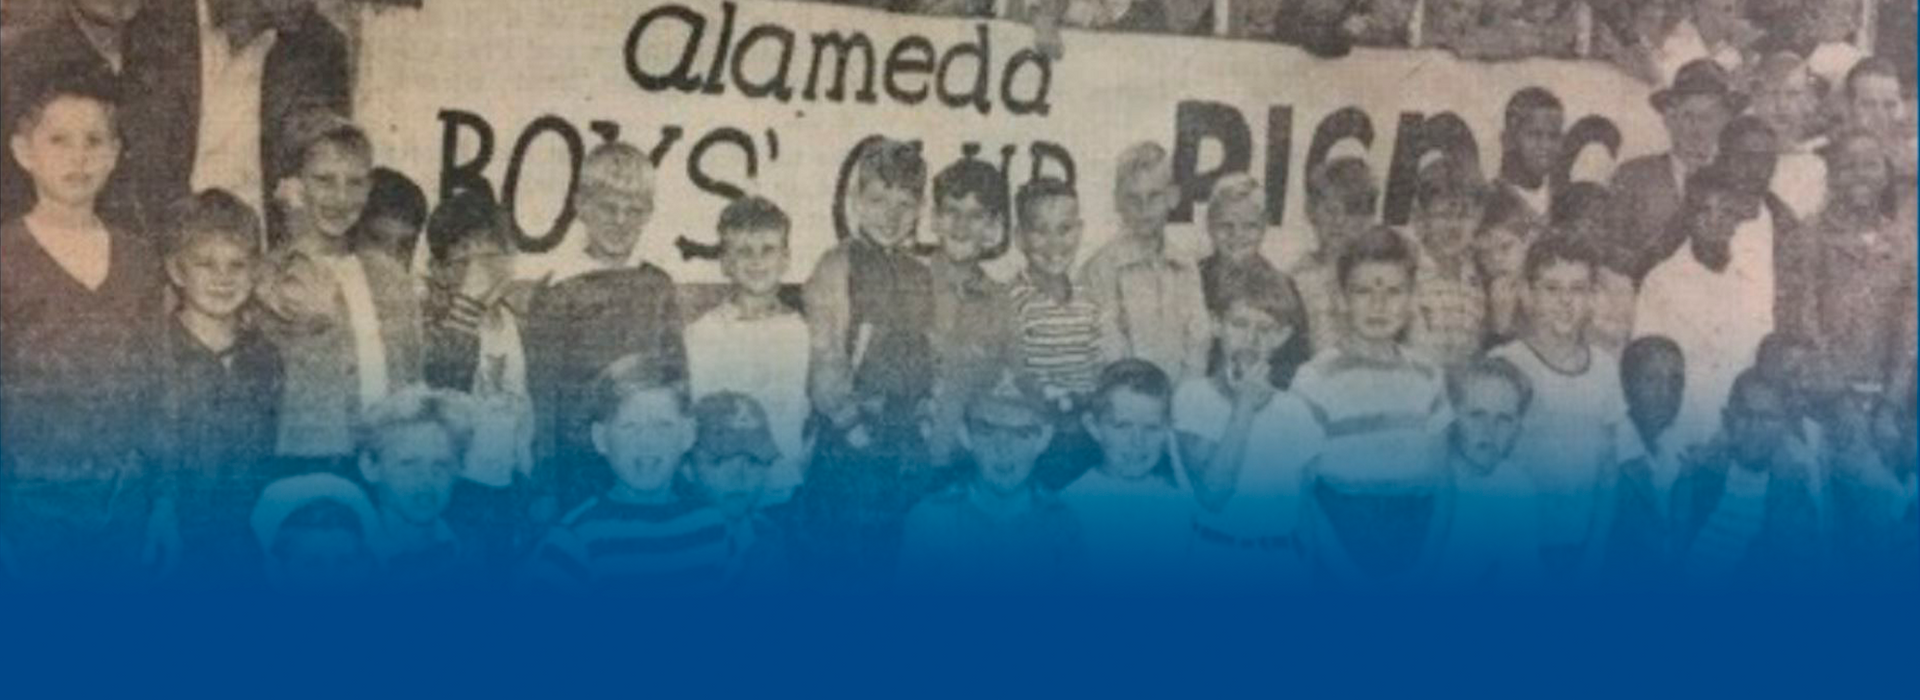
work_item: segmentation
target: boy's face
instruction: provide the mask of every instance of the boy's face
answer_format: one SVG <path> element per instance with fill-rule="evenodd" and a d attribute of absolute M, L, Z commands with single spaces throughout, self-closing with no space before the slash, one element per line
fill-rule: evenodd
<path fill-rule="evenodd" d="M 722 233 L 723 248 L 721 262 L 723 272 L 735 285 L 752 295 L 769 295 L 775 293 L 788 269 L 790 258 L 787 232 L 777 228 L 763 228 L 728 231 Z"/>
<path fill-rule="evenodd" d="M 376 562 L 358 532 L 342 528 L 294 528 L 280 531 L 277 548 L 282 555 L 268 558 L 270 578 L 285 592 L 310 595 L 346 593 L 364 589 L 372 580 Z"/>
<path fill-rule="evenodd" d="M 1655 429 L 1664 429 L 1672 424 L 1678 415 L 1685 386 L 1684 359 L 1672 351 L 1663 350 L 1642 355 L 1643 361 L 1629 364 L 1623 368 L 1623 390 L 1629 409 L 1629 414 L 1639 423 Z"/>
<path fill-rule="evenodd" d="M 1763 132 L 1753 131 L 1742 134 L 1729 145 L 1730 150 L 1719 154 L 1719 159 L 1736 178 L 1759 183 L 1770 183 L 1777 165 L 1777 145 L 1773 136 Z"/>
<path fill-rule="evenodd" d="M 1340 246 L 1358 235 L 1364 227 L 1370 223 L 1370 217 L 1352 213 L 1338 197 L 1328 195 L 1308 201 L 1308 218 L 1314 230 L 1321 254 L 1331 257 L 1336 255 Z"/>
<path fill-rule="evenodd" d="M 1669 135 L 1673 154 L 1690 167 L 1700 167 L 1712 162 L 1717 153 L 1719 133 L 1732 116 L 1723 101 L 1718 96 L 1697 94 L 1680 98 L 1663 113 L 1663 120 Z"/>
<path fill-rule="evenodd" d="M 96 101 L 77 97 L 59 97 L 48 103 L 42 111 L 39 120 L 28 129 L 14 134 L 10 141 L 14 158 L 31 177 L 37 194 L 41 197 L 70 206 L 91 208 L 117 164 L 121 145 L 114 131 L 108 106 Z"/>
<path fill-rule="evenodd" d="M 1549 174 L 1555 168 L 1559 155 L 1564 124 L 1564 113 L 1557 109 L 1533 109 L 1523 113 L 1505 134 L 1507 148 L 1519 156 L 1518 161 L 1532 174 L 1542 176 Z"/>
<path fill-rule="evenodd" d="M 1051 441 L 1052 429 L 1035 415 L 1033 420 L 1007 424 L 984 416 L 969 416 L 966 422 L 965 440 L 976 465 L 980 482 L 999 495 L 1010 495 L 1026 488 L 1035 463 Z"/>
<path fill-rule="evenodd" d="M 1490 278 L 1518 278 L 1523 272 L 1525 256 L 1532 241 L 1532 235 L 1529 227 L 1518 223 L 1507 223 L 1490 228 L 1482 233 L 1475 241 L 1475 250 L 1480 267 Z"/>
<path fill-rule="evenodd" d="M 1860 210 L 1870 209 L 1879 205 L 1889 183 L 1890 174 L 1885 154 L 1879 151 L 1877 144 L 1869 139 L 1855 139 L 1834 156 L 1828 175 L 1831 194 L 1835 201 Z"/>
<path fill-rule="evenodd" d="M 255 284 L 256 258 L 253 250 L 221 237 L 206 236 L 168 261 L 168 272 L 185 305 L 199 313 L 212 318 L 231 318 L 249 299 Z"/>
<path fill-rule="evenodd" d="M 1216 253 L 1229 260 L 1242 260 L 1257 254 L 1265 233 L 1265 212 L 1263 204 L 1254 197 L 1245 197 L 1210 208 L 1208 218 L 1208 229 Z"/>
<path fill-rule="evenodd" d="M 1478 198 L 1462 195 L 1440 197 L 1425 205 L 1417 205 L 1414 214 L 1414 224 L 1423 245 L 1433 257 L 1444 260 L 1458 260 L 1465 254 L 1472 241 L 1472 235 L 1480 220 L 1483 208 Z"/>
<path fill-rule="evenodd" d="M 1759 203 L 1756 197 L 1729 190 L 1722 191 L 1705 194 L 1693 211 L 1695 235 L 1706 244 L 1723 244 L 1731 239 L 1740 224 L 1758 214 Z"/>
<path fill-rule="evenodd" d="M 880 178 L 863 175 L 854 197 L 852 212 L 858 230 L 875 243 L 890 248 L 900 244 L 912 236 L 917 222 L 922 197 L 919 192 L 911 189 L 890 187 Z"/>
<path fill-rule="evenodd" d="M 587 234 L 589 249 L 598 257 L 625 261 L 630 256 L 653 212 L 653 191 L 643 182 L 618 182 L 584 181 L 576 198 L 575 206 L 581 223 Z"/>
<path fill-rule="evenodd" d="M 620 482 L 633 491 L 651 492 L 669 488 L 681 461 L 693 443 L 694 433 L 691 419 L 682 409 L 676 396 L 669 389 L 655 389 L 637 393 L 627 398 L 616 414 L 605 422 L 592 425 L 592 437 L 596 448 L 607 461 Z"/>
<path fill-rule="evenodd" d="M 1030 266 L 1053 275 L 1069 275 L 1077 257 L 1083 229 L 1077 198 L 1058 196 L 1040 200 L 1030 206 L 1031 220 L 1023 222 L 1020 241 L 1023 254 Z"/>
<path fill-rule="evenodd" d="M 949 261 L 956 263 L 970 263 L 978 260 L 989 250 L 1000 242 L 1005 233 L 1001 216 L 987 208 L 976 195 L 969 193 L 964 196 L 937 202 L 935 209 L 935 230 L 941 241 L 943 253 Z"/>
<path fill-rule="evenodd" d="M 1820 105 L 1812 89 L 1809 75 L 1804 68 L 1765 81 L 1754 90 L 1751 96 L 1753 113 L 1765 121 L 1773 131 L 1785 141 L 1796 142 L 1804 138 Z"/>
<path fill-rule="evenodd" d="M 701 456 L 692 460 L 695 478 L 708 498 L 730 520 L 741 520 L 751 515 L 758 504 L 765 487 L 769 465 L 746 455 L 734 455 L 720 458 Z"/>
<path fill-rule="evenodd" d="M 1361 339 L 1377 342 L 1394 342 L 1409 321 L 1412 295 L 1412 279 L 1406 267 L 1392 262 L 1363 262 L 1353 268 L 1343 289 L 1351 318 L 1350 328 Z"/>
<path fill-rule="evenodd" d="M 1286 338 L 1285 326 L 1267 312 L 1245 302 L 1236 302 L 1231 304 L 1219 318 L 1219 335 L 1223 352 L 1236 371 L 1253 367 L 1267 360 Z"/>
<path fill-rule="evenodd" d="M 1107 468 L 1120 478 L 1139 478 L 1150 474 L 1165 456 L 1170 433 L 1167 401 L 1119 387 L 1113 391 L 1105 411 L 1090 412 L 1084 419 L 1090 434 L 1101 447 Z"/>
<path fill-rule="evenodd" d="M 1115 194 L 1116 206 L 1126 231 L 1133 235 L 1153 235 L 1163 230 L 1173 210 L 1178 203 L 1178 191 L 1173 185 L 1171 173 L 1165 165 L 1133 173 L 1117 184 Z"/>
<path fill-rule="evenodd" d="M 362 224 L 372 244 L 398 258 L 406 254 L 410 247 L 416 243 L 421 233 L 420 229 L 399 217 L 384 215 L 372 217 Z"/>
<path fill-rule="evenodd" d="M 380 437 L 377 452 L 367 458 L 366 477 L 373 486 L 377 504 L 385 511 L 397 514 L 411 524 L 428 525 L 439 519 L 448 505 L 456 479 L 461 470 L 460 456 L 453 439 L 443 427 L 433 423 L 415 423 L 392 428 Z"/>
<path fill-rule="evenodd" d="M 1530 322 L 1538 325 L 1537 330 L 1562 338 L 1579 338 L 1590 319 L 1592 302 L 1594 269 L 1587 264 L 1564 261 L 1554 261 L 1537 270 L 1528 287 L 1526 306 Z"/>
<path fill-rule="evenodd" d="M 1480 376 L 1467 382 L 1454 408 L 1453 434 L 1454 447 L 1466 461 L 1483 470 L 1492 470 L 1508 457 L 1519 433 L 1521 420 L 1519 392 L 1509 383 L 1496 377 Z"/>
<path fill-rule="evenodd" d="M 440 273 L 446 283 L 458 286 L 463 292 L 477 297 L 490 293 L 511 279 L 513 268 L 513 258 L 510 250 L 495 239 L 484 235 L 471 235 L 449 251 L 446 259 L 440 266 Z"/>
<path fill-rule="evenodd" d="M 1912 131 L 1906 125 L 1906 109 L 1898 81 L 1890 76 L 1869 74 L 1861 76 L 1850 83 L 1850 114 L 1857 125 L 1885 138 L 1899 138 L 1904 140 L 1912 137 Z"/>
<path fill-rule="evenodd" d="M 299 175 L 307 212 L 319 233 L 336 238 L 344 236 L 359 220 L 370 194 L 372 163 L 366 154 L 333 142 L 315 143 Z"/>
<path fill-rule="evenodd" d="M 1751 465 L 1767 463 L 1778 452 L 1788 428 L 1790 413 L 1784 396 L 1778 390 L 1762 385 L 1751 385 L 1746 392 L 1735 392 L 1722 416 L 1728 442 L 1738 461 Z"/>

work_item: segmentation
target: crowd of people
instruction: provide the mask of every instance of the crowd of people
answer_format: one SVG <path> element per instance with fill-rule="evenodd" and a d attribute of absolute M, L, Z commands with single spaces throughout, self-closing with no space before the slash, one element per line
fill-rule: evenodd
<path fill-rule="evenodd" d="M 657 206 L 655 167 L 638 147 L 610 140 L 586 154 L 573 200 L 581 258 L 534 281 L 521 274 L 513 218 L 488 187 L 463 187 L 432 204 L 408 175 L 381 167 L 368 133 L 345 116 L 344 43 L 305 0 L 72 0 L 70 16 L 19 41 L 4 63 L 11 190 L 0 235 L 0 586 L 266 587 L 288 591 L 474 588 L 546 590 L 1131 590 L 1171 587 L 1519 590 L 1779 584 L 1910 585 L 1920 574 L 1915 415 L 1916 133 L 1899 64 L 1862 56 L 1821 96 L 1819 61 L 1780 51 L 1731 73 L 1718 55 L 1680 65 L 1650 100 L 1668 128 L 1671 150 L 1621 164 L 1609 183 L 1553 181 L 1567 114 L 1549 85 L 1514 92 L 1505 111 L 1495 176 L 1460 149 L 1442 149 L 1419 165 L 1410 222 L 1381 221 L 1382 179 L 1356 156 L 1318 162 L 1304 184 L 1315 250 L 1286 270 L 1266 257 L 1265 189 L 1246 173 L 1213 184 L 1202 217 L 1211 252 L 1197 261 L 1171 253 L 1168 226 L 1182 190 L 1164 145 L 1137 143 L 1104 178 L 1023 181 L 970 157 L 934 172 L 913 142 L 876 137 L 858 146 L 844 205 L 849 232 L 789 290 L 793 207 L 827 206 L 764 193 L 732 200 L 716 220 L 724 298 L 697 305 L 635 248 Z M 1120 230 L 1087 252 L 1079 187 L 1111 186 Z M 1073 11 L 1155 10 L 1163 23 L 1195 11 L 1179 3 L 1133 2 Z M 981 263 L 1012 247 L 1024 264 L 1010 280 L 988 274 Z M 936 246 L 919 246 L 923 209 Z"/>

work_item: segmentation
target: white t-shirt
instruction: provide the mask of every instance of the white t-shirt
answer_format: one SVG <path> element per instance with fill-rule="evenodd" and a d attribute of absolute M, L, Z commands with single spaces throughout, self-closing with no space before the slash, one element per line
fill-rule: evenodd
<path fill-rule="evenodd" d="M 1472 474 L 1463 469 L 1453 470 L 1453 502 L 1447 533 L 1434 560 L 1436 585 L 1449 589 L 1524 589 L 1540 581 L 1539 540 L 1536 515 L 1540 508 L 1532 480 L 1512 462 L 1499 465 L 1490 474 Z"/>
<path fill-rule="evenodd" d="M 1590 348 L 1588 367 L 1578 374 L 1568 374 L 1547 365 L 1525 341 L 1513 341 L 1491 351 L 1488 356 L 1504 359 L 1516 366 L 1532 383 L 1533 400 L 1508 464 L 1531 477 L 1538 492 L 1542 519 L 1539 525 L 1541 541 L 1553 546 L 1586 543 L 1595 509 L 1594 493 L 1604 467 L 1617 462 L 1617 442 L 1626 431 L 1627 411 L 1617 359 L 1602 349 Z"/>
<path fill-rule="evenodd" d="M 1184 568 L 1193 529 L 1193 518 L 1198 506 L 1191 491 L 1154 474 L 1140 480 L 1123 480 L 1092 468 L 1058 494 L 1080 520 L 1091 581 L 1109 581 L 1118 586 L 1145 583 L 1163 583 Z"/>
<path fill-rule="evenodd" d="M 1716 273 L 1701 265 L 1688 244 L 1651 271 L 1643 283 L 1635 314 L 1635 336 L 1665 335 L 1676 342 L 1684 354 L 1687 380 L 1679 418 L 1674 428 L 1681 446 L 1706 442 L 1719 427 L 1719 417 L 1737 374 L 1753 364 L 1760 341 L 1773 330 L 1775 289 L 1773 222 L 1764 206 L 1757 217 L 1739 225 L 1731 243 L 1732 260 L 1724 271 Z"/>
<path fill-rule="evenodd" d="M 689 325 L 684 333 L 688 354 L 690 387 L 696 398 L 727 390 L 754 397 L 765 411 L 773 437 L 783 456 L 769 476 L 768 491 L 790 490 L 801 484 L 801 467 L 809 455 L 801 433 L 811 410 L 806 391 L 810 337 L 802 315 L 789 311 L 758 319 L 743 320 L 736 305 L 728 302 L 708 312 Z"/>
<path fill-rule="evenodd" d="M 1295 395 L 1278 392 L 1254 419 L 1235 491 L 1218 513 L 1202 509 L 1197 517 L 1201 525 L 1238 538 L 1282 537 L 1294 534 L 1299 524 L 1307 463 L 1319 455 L 1325 442 L 1323 431 L 1307 405 Z M 1175 429 L 1217 442 L 1232 413 L 1232 402 L 1211 379 L 1201 378 L 1182 383 L 1173 401 Z"/>

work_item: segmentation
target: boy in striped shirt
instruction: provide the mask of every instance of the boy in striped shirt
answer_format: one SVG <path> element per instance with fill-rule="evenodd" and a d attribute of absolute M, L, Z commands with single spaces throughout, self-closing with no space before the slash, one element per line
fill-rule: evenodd
<path fill-rule="evenodd" d="M 695 426 L 684 387 L 668 378 L 666 370 L 639 356 L 628 356 L 611 364 L 596 381 L 590 436 L 593 445 L 615 476 L 615 485 L 567 514 L 537 551 L 527 576 L 537 585 L 568 590 L 599 591 L 641 589 L 712 591 L 723 583 L 729 553 L 727 521 L 722 512 L 701 502 L 681 498 L 674 481 L 695 441 Z"/>

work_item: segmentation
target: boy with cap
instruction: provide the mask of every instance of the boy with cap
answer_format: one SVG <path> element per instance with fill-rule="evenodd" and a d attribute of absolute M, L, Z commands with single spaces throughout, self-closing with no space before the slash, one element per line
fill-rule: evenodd
<path fill-rule="evenodd" d="M 1032 383 L 1008 371 L 992 389 L 971 399 L 962 438 L 971 455 L 976 471 L 959 483 L 923 500 L 908 513 L 897 575 L 899 584 L 908 591 L 955 590 L 1021 593 L 1063 589 L 1077 580 L 1084 557 L 1079 520 L 1055 495 L 1035 487 L 1030 478 L 1035 463 L 1053 436 L 1044 400 Z"/>
<path fill-rule="evenodd" d="M 1619 198 L 1619 208 L 1629 216 L 1628 225 L 1606 232 L 1618 239 L 1611 244 L 1634 253 L 1624 269 L 1637 282 L 1657 265 L 1674 254 L 1685 242 L 1671 224 L 1680 210 L 1693 174 L 1715 161 L 1721 129 L 1746 107 L 1746 99 L 1731 89 L 1726 71 L 1710 59 L 1700 59 L 1682 67 L 1670 86 L 1652 93 L 1652 105 L 1662 116 L 1672 146 L 1668 152 L 1630 160 L 1617 168 L 1611 183 Z"/>
<path fill-rule="evenodd" d="M 1479 354 L 1485 340 L 1487 308 L 1486 286 L 1471 253 L 1474 232 L 1483 213 L 1488 190 L 1475 164 L 1455 155 L 1444 155 L 1420 169 L 1411 227 L 1418 240 L 1419 263 L 1414 283 L 1415 314 L 1409 332 L 1410 346 L 1443 368 L 1461 365 Z"/>
<path fill-rule="evenodd" d="M 379 522 L 363 490 L 346 479 L 333 474 L 315 473 L 285 478 L 268 485 L 260 496 L 250 518 L 252 532 L 263 556 L 263 571 L 268 587 L 276 592 L 303 595 L 362 593 L 373 584 L 380 566 L 371 542 Z"/>
<path fill-rule="evenodd" d="M 729 553 L 726 581 L 729 588 L 764 592 L 784 588 L 794 576 L 787 530 L 761 509 L 773 469 L 783 456 L 771 432 L 767 415 L 751 396 L 733 392 L 719 392 L 699 399 L 692 410 L 698 433 L 688 460 L 688 475 L 709 504 L 726 517 Z"/>

